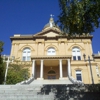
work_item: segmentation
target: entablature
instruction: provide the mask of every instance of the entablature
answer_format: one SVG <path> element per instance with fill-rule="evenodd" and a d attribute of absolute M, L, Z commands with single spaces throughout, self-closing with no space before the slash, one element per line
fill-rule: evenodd
<path fill-rule="evenodd" d="M 39 56 L 35 55 L 37 56 L 33 55 L 35 56 L 31 56 L 32 61 L 34 59 L 47 59 L 45 60 L 50 59 L 71 59 L 72 56 L 70 55 L 65 55 L 67 56 L 63 55 L 56 55 L 50 56 L 52 55 L 48 56 L 44 55 L 43 56 Z"/>
<path fill-rule="evenodd" d="M 50 40 L 54 40 L 65 39 L 63 40 L 68 39 L 66 40 L 75 39 L 92 39 L 93 36 L 86 36 L 74 37 L 75 36 L 71 37 L 65 36 L 61 36 L 49 37 L 40 35 L 36 36 L 32 36 L 34 35 L 30 36 L 24 36 L 14 37 L 10 37 L 11 41 L 16 40 L 34 40 L 39 39 Z"/>

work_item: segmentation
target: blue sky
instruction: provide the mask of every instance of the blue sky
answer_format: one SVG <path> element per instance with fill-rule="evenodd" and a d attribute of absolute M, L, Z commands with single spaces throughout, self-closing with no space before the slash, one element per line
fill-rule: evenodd
<path fill-rule="evenodd" d="M 10 53 L 11 48 L 11 44 L 10 37 L 14 35 L 15 34 L 34 34 L 41 31 L 43 29 L 44 25 L 48 23 L 50 16 L 50 14 L 52 14 L 54 15 L 54 19 L 55 21 L 59 18 L 57 17 L 60 13 L 59 7 L 58 0 L 0 0 L 0 40 L 4 42 L 4 50 L 2 54 L 4 54 L 9 55 Z M 100 36 L 99 31 L 100 33 L 100 28 L 98 29 L 96 29 L 94 33 L 93 32 L 94 37 L 92 41 L 93 48 L 93 52 L 96 53 L 99 51 L 100 51 Z"/>

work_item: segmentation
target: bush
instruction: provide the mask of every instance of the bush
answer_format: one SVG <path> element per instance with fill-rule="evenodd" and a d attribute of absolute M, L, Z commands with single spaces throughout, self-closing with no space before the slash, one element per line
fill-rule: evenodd
<path fill-rule="evenodd" d="M 8 71 L 6 84 L 15 84 L 19 82 L 23 81 L 29 78 L 29 75 L 28 68 L 25 68 L 21 65 L 14 64 L 10 64 L 9 67 Z"/>

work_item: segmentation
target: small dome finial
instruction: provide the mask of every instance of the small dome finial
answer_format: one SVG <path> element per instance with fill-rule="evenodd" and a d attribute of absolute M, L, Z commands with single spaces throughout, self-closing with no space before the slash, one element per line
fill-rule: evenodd
<path fill-rule="evenodd" d="M 52 19 L 54 15 L 51 14 L 52 15 L 50 15 Z"/>
<path fill-rule="evenodd" d="M 54 15 L 51 14 L 50 17 L 51 15 L 50 22 L 49 20 L 50 27 L 53 27 L 54 22 L 53 17 Z"/>
<path fill-rule="evenodd" d="M 59 26 L 55 24 L 53 17 L 54 15 L 51 14 L 50 16 L 49 23 L 47 23 L 44 27 L 44 29 L 51 28 L 55 28 L 59 29 Z"/>

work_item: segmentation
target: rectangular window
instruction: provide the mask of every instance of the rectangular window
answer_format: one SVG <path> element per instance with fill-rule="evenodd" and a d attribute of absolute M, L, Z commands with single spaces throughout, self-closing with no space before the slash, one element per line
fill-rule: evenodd
<path fill-rule="evenodd" d="M 81 58 L 82 57 L 78 56 L 78 60 L 81 60 Z"/>
<path fill-rule="evenodd" d="M 30 56 L 27 56 L 27 61 L 30 61 Z"/>
<path fill-rule="evenodd" d="M 81 74 L 77 74 L 76 72 L 76 76 L 77 80 L 78 80 L 82 81 Z"/>
<path fill-rule="evenodd" d="M 73 56 L 73 60 L 76 60 L 76 56 Z"/>
<path fill-rule="evenodd" d="M 76 79 L 82 81 L 82 79 L 81 70 L 76 70 Z"/>
<path fill-rule="evenodd" d="M 25 55 L 24 57 L 23 55 L 22 61 L 25 61 L 26 59 Z"/>

